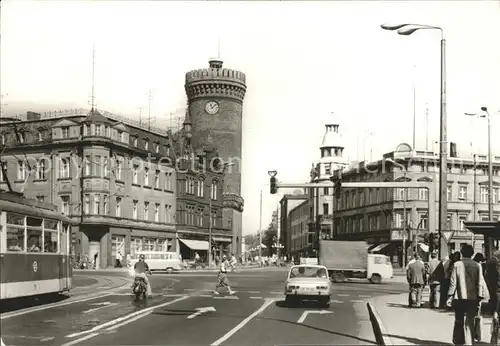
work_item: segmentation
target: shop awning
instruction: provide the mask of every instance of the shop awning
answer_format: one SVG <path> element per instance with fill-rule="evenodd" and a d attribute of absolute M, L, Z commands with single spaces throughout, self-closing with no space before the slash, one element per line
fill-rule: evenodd
<path fill-rule="evenodd" d="M 212 237 L 213 241 L 220 242 L 225 242 L 229 243 L 232 242 L 231 238 L 217 237 Z"/>
<path fill-rule="evenodd" d="M 188 247 L 193 250 L 201 250 L 208 251 L 209 247 L 208 241 L 193 240 L 183 239 L 178 239 L 182 242 Z"/>
<path fill-rule="evenodd" d="M 370 252 L 378 252 L 380 251 L 389 245 L 389 243 L 382 243 L 378 245 L 377 246 L 370 250 Z"/>

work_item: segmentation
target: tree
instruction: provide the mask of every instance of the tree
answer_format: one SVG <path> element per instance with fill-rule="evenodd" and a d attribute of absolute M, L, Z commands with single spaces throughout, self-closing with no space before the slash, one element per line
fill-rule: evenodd
<path fill-rule="evenodd" d="M 254 234 L 249 234 L 244 237 L 245 241 L 245 244 L 247 249 L 251 249 L 256 248 L 259 244 L 259 238 L 258 233 Z"/>
<path fill-rule="evenodd" d="M 272 247 L 277 241 L 277 226 L 275 223 L 271 222 L 268 227 L 265 231 L 263 235 L 263 239 L 262 242 L 267 248 L 267 252 L 268 256 L 272 256 L 272 254 L 276 252 L 276 248 Z"/>

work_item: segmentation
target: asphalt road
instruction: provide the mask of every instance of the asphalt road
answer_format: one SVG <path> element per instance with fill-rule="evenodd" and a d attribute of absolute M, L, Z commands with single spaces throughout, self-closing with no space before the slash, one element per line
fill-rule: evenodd
<path fill-rule="evenodd" d="M 291 308 L 284 305 L 283 289 L 286 270 L 273 269 L 229 274 L 230 282 L 236 293 L 233 297 L 223 293 L 219 296 L 212 296 L 215 280 L 215 273 L 205 273 L 170 275 L 155 275 L 150 278 L 153 289 L 153 297 L 146 302 L 135 302 L 129 288 L 102 290 L 89 297 L 84 296 L 28 309 L 3 313 L 1 317 L 2 340 L 7 345 L 238 345 L 304 345 L 375 344 L 364 300 L 374 296 L 406 292 L 406 285 L 399 283 L 375 285 L 361 282 L 334 284 L 330 308 L 326 309 L 309 304 Z M 125 276 L 124 273 L 105 273 L 109 276 Z"/>

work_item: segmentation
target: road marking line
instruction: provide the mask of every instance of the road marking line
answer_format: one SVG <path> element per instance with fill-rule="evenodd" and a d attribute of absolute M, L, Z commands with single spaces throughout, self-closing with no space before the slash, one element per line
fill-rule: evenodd
<path fill-rule="evenodd" d="M 350 295 L 348 294 L 336 294 L 338 296 L 343 297 L 347 297 Z"/>
<path fill-rule="evenodd" d="M 192 292 L 196 290 L 194 289 L 184 289 L 184 291 L 187 291 Z"/>
<path fill-rule="evenodd" d="M 263 305 L 257 310 L 246 318 L 223 336 L 211 344 L 211 346 L 217 346 L 221 344 L 241 329 L 254 318 L 265 310 L 270 305 L 274 302 L 273 298 L 265 301 Z"/>
<path fill-rule="evenodd" d="M 112 326 L 122 322 L 123 321 L 129 319 L 138 315 L 144 315 L 144 317 L 147 312 L 151 312 L 156 309 L 176 303 L 182 300 L 188 299 L 190 296 L 183 296 L 178 298 L 171 301 L 167 302 L 138 311 L 105 323 L 97 326 L 91 329 L 84 331 L 70 334 L 65 337 L 69 338 L 76 337 L 82 335 L 95 332 L 104 328 Z"/>
<path fill-rule="evenodd" d="M 130 319 L 116 325 L 106 329 L 106 331 L 111 331 L 116 329 L 133 322 L 146 316 L 151 314 L 153 312 L 151 311 L 145 313 L 134 317 L 135 318 Z"/>
<path fill-rule="evenodd" d="M 270 294 L 281 295 L 284 293 L 282 292 L 270 292 Z"/>
<path fill-rule="evenodd" d="M 369 295 L 358 295 L 358 297 L 363 298 L 369 298 L 373 296 Z"/>
<path fill-rule="evenodd" d="M 111 287 L 109 286 L 99 286 L 101 287 L 97 287 L 97 289 L 108 289 Z"/>
<path fill-rule="evenodd" d="M 349 302 L 354 303 L 362 303 L 365 301 L 361 300 L 352 300 Z"/>
<path fill-rule="evenodd" d="M 91 309 L 83 311 L 84 315 L 85 314 L 99 310 L 105 308 L 118 305 L 120 303 L 109 303 L 111 304 L 106 304 L 106 305 L 95 308 L 91 308 Z"/>
<path fill-rule="evenodd" d="M 259 291 L 248 291 L 248 293 L 253 294 L 258 294 L 261 292 Z"/>
<path fill-rule="evenodd" d="M 330 300 L 330 303 L 337 303 L 335 304 L 345 303 L 343 301 L 337 300 Z"/>
<path fill-rule="evenodd" d="M 261 297 L 255 297 L 251 296 L 251 297 L 248 298 L 250 299 L 264 299 Z"/>
<path fill-rule="evenodd" d="M 212 297 L 212 295 L 202 294 L 204 295 L 199 295 L 199 297 Z"/>
<path fill-rule="evenodd" d="M 93 300 L 111 295 L 113 293 L 105 293 L 103 294 L 85 298 L 83 299 L 60 303 L 53 303 L 48 305 L 37 307 L 32 308 L 28 308 L 28 310 L 23 310 L 16 312 L 11 313 L 3 314 L 0 316 L 0 320 L 4 320 L 5 319 L 22 315 L 30 313 L 44 310 L 52 308 L 55 308 L 72 304 L 75 304 L 83 302 L 90 300 Z"/>
<path fill-rule="evenodd" d="M 85 341 L 94 337 L 100 334 L 96 333 L 93 333 L 91 334 L 86 336 L 79 339 L 74 340 L 70 342 L 66 343 L 60 346 L 70 346 L 75 345 L 81 342 Z"/>
<path fill-rule="evenodd" d="M 42 339 L 39 341 L 44 342 L 51 341 L 55 339 L 55 337 L 47 337 Z"/>

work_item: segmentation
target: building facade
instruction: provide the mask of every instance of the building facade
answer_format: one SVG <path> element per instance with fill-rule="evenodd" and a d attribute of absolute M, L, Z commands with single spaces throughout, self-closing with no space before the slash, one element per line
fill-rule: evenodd
<path fill-rule="evenodd" d="M 106 116 L 93 109 L 89 111 L 77 110 L 40 114 L 29 112 L 26 117 L 1 122 L 0 135 L 3 148 L 2 161 L 9 179 L 14 185 L 15 190 L 24 192 L 27 197 L 56 204 L 60 211 L 79 223 L 72 231 L 72 253 L 83 256 L 87 255 L 92 261 L 97 253 L 97 265 L 102 268 L 112 266 L 117 252 L 125 256 L 143 250 L 178 251 L 176 236 L 176 176 L 171 139 L 166 132 L 142 128 L 132 122 L 126 123 Z M 6 180 L 2 174 L 0 178 L 0 187 L 5 188 Z"/>
<path fill-rule="evenodd" d="M 292 238 L 291 221 L 297 221 L 295 220 L 291 220 L 291 217 L 298 217 L 301 213 L 295 213 L 291 216 L 291 211 L 295 209 L 296 207 L 309 199 L 308 195 L 301 193 L 295 194 L 285 194 L 280 201 L 280 225 L 281 239 L 284 250 L 284 255 L 286 255 L 287 259 L 291 259 L 291 255 L 297 252 L 292 243 Z M 306 234 L 308 231 L 306 228 Z"/>
<path fill-rule="evenodd" d="M 415 244 L 422 243 L 424 233 L 437 232 L 438 222 L 438 212 L 434 220 L 428 218 L 429 196 L 426 189 L 381 188 L 359 189 L 343 188 L 339 199 L 335 199 L 333 215 L 334 217 L 333 238 L 341 240 L 364 240 L 371 244 L 378 245 L 376 250 L 390 256 L 395 265 L 402 264 L 403 238 L 407 249 L 412 245 L 408 239 L 413 239 Z M 449 169 L 447 174 L 448 188 L 448 229 L 443 234 L 450 250 L 459 250 L 461 245 L 465 243 L 474 244 L 476 251 L 484 251 L 481 236 L 474 237 L 463 225 L 467 221 L 488 219 L 488 175 L 486 155 L 473 158 L 448 157 Z M 439 177 L 439 159 L 433 152 L 414 151 L 408 144 L 400 144 L 396 151 L 387 154 L 379 161 L 367 163 L 363 162 L 340 173 L 343 182 L 367 182 L 406 181 L 434 183 L 437 192 Z M 495 157 L 493 162 L 494 208 L 494 217 L 498 220 L 500 213 L 499 195 L 500 183 L 500 157 Z M 438 200 L 433 202 L 433 208 L 438 211 Z"/>
<path fill-rule="evenodd" d="M 290 258 L 296 261 L 302 257 L 308 257 L 313 252 L 314 238 L 314 233 L 309 232 L 310 216 L 310 209 L 309 200 L 306 199 L 302 201 L 289 212 L 287 223 L 287 229 L 289 230 L 290 234 L 289 252 Z"/>
<path fill-rule="evenodd" d="M 185 76 L 185 89 L 188 100 L 190 117 L 192 121 L 193 145 L 197 148 L 209 146 L 217 148 L 222 161 L 234 165 L 227 167 L 223 196 L 224 205 L 222 227 L 233 230 L 232 249 L 236 256 L 241 256 L 242 222 L 242 214 L 244 201 L 241 195 L 241 174 L 242 130 L 243 102 L 246 91 L 246 77 L 244 73 L 222 67 L 223 61 L 216 59 L 211 59 L 208 68 L 200 69 L 187 72 Z"/>
<path fill-rule="evenodd" d="M 223 211 L 224 201 L 223 197 L 224 169 L 216 149 L 212 146 L 205 146 L 196 150 L 191 143 L 191 119 L 187 111 L 183 130 L 174 136 L 176 161 L 178 169 L 177 174 L 177 230 L 179 241 L 179 250 L 184 259 L 193 259 L 197 251 L 202 259 L 208 262 L 208 248 L 212 249 L 212 259 L 225 253 L 229 253 L 233 251 L 231 247 L 233 236 L 231 230 L 223 226 Z M 213 244 L 209 245 L 209 233 Z"/>

